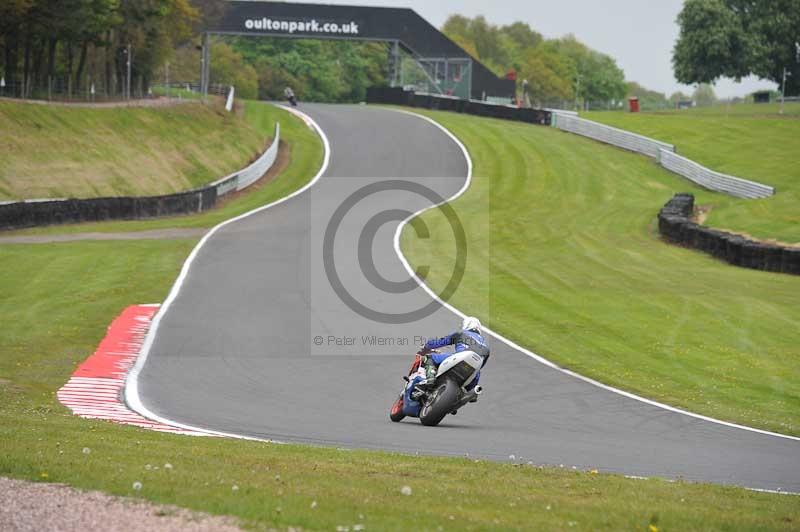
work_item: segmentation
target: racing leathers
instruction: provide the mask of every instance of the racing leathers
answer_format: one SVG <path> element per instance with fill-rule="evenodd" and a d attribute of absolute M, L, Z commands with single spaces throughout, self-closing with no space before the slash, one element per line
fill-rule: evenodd
<path fill-rule="evenodd" d="M 454 345 L 454 352 L 470 351 L 474 352 L 483 358 L 482 367 L 485 366 L 490 356 L 490 350 L 485 339 L 479 332 L 472 330 L 467 330 L 456 332 L 448 336 L 428 340 L 418 354 L 423 357 L 422 363 L 426 366 L 426 382 L 432 384 L 435 380 L 438 367 L 448 357 L 453 353 L 431 353 L 432 350 Z M 478 384 L 480 377 L 480 370 L 473 381 L 468 385 L 467 389 L 472 389 Z"/>

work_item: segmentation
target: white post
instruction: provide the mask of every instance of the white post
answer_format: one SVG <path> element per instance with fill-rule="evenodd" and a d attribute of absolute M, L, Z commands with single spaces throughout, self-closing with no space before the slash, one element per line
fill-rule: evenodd
<path fill-rule="evenodd" d="M 783 115 L 784 113 L 785 99 L 785 91 L 787 75 L 787 70 L 784 66 L 783 73 L 782 93 L 781 96 L 781 105 L 779 114 Z"/>
<path fill-rule="evenodd" d="M 234 94 L 235 90 L 233 86 L 231 86 L 229 90 L 229 92 L 226 104 L 226 111 L 230 112 L 233 110 L 234 104 Z"/>
<path fill-rule="evenodd" d="M 3 96 L 5 91 L 6 83 L 4 76 L 2 77 L 0 77 L 0 95 Z"/>
<path fill-rule="evenodd" d="M 210 78 L 210 41 L 208 32 L 203 34 L 201 57 L 202 61 L 201 67 L 201 83 L 200 90 L 203 100 L 206 101 L 208 93 Z"/>

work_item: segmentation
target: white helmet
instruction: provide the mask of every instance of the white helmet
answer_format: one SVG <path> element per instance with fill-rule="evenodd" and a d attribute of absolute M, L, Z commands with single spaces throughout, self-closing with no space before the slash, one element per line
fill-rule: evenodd
<path fill-rule="evenodd" d="M 481 332 L 481 327 L 482 327 L 480 322 L 477 318 L 473 317 L 465 317 L 462 322 L 462 327 L 461 325 L 462 330 L 467 331 L 472 331 L 476 332 L 480 334 Z"/>

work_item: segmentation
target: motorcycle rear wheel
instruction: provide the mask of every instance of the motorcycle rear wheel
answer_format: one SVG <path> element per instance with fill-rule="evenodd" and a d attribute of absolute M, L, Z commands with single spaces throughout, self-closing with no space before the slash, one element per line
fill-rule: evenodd
<path fill-rule="evenodd" d="M 437 385 L 432 398 L 424 405 L 420 414 L 420 420 L 423 425 L 428 426 L 436 426 L 443 420 L 446 415 L 452 411 L 458 400 L 459 394 L 459 385 L 450 378 L 446 378 Z"/>

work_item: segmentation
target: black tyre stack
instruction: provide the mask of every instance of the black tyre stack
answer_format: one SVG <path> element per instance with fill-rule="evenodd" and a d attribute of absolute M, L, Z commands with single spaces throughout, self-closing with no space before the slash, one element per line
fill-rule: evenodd
<path fill-rule="evenodd" d="M 686 193 L 681 193 L 674 196 L 660 211 L 658 217 L 659 231 L 663 239 L 671 243 L 702 251 L 736 266 L 766 271 L 800 275 L 800 249 L 755 241 L 742 236 L 716 230 L 696 224 L 692 220 L 695 202 L 694 195 Z"/>

